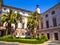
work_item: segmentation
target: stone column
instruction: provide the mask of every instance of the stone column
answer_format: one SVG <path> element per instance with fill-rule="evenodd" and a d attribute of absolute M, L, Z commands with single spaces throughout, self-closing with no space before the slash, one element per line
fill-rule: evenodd
<path fill-rule="evenodd" d="M 19 22 L 18 21 L 17 28 L 22 28 L 22 24 Z"/>
<path fill-rule="evenodd" d="M 50 32 L 50 40 L 54 40 L 54 33 L 52 32 Z"/>
<path fill-rule="evenodd" d="M 27 17 L 24 18 L 24 24 L 25 22 L 24 26 L 24 29 L 28 28 L 27 27 Z"/>

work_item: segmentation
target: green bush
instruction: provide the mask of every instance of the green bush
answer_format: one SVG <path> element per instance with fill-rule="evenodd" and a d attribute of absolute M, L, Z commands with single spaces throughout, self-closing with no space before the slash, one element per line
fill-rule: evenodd
<path fill-rule="evenodd" d="M 39 40 L 42 42 L 48 41 L 48 39 L 43 35 L 44 36 L 40 36 Z"/>
<path fill-rule="evenodd" d="M 45 36 L 42 36 L 38 39 L 40 40 L 32 39 L 26 38 L 28 39 L 24 38 L 17 38 L 19 39 L 15 38 L 14 40 L 13 36 L 9 35 L 7 36 L 0 37 L 0 41 L 4 41 L 11 42 L 17 42 L 26 43 L 35 44 L 39 44 L 44 42 L 48 40 L 47 39 Z"/>
<path fill-rule="evenodd" d="M 25 37 L 25 39 L 31 39 L 31 37 Z"/>
<path fill-rule="evenodd" d="M 25 37 L 21 37 L 18 39 L 25 39 Z"/>
<path fill-rule="evenodd" d="M 11 40 L 9 39 L 14 39 L 12 35 L 8 35 L 6 36 L 0 37 L 0 40 L 2 41 Z"/>
<path fill-rule="evenodd" d="M 6 35 L 8 36 L 4 36 L 3 38 L 8 39 L 14 39 L 12 35 Z"/>

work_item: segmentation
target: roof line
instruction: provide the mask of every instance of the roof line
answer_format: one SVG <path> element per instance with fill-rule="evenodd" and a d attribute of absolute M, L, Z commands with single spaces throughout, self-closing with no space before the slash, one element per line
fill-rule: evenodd
<path fill-rule="evenodd" d="M 23 9 L 10 6 L 4 5 L 2 6 L 5 7 L 6 7 L 18 10 L 29 12 L 33 12 L 28 10 Z"/>
<path fill-rule="evenodd" d="M 43 14 L 47 12 L 51 9 L 58 5 L 60 5 L 60 3 L 59 3 L 55 5 L 46 11 L 41 14 Z"/>

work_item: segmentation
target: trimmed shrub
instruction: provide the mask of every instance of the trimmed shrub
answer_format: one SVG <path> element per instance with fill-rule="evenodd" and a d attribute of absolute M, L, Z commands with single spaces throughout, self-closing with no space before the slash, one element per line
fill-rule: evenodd
<path fill-rule="evenodd" d="M 15 38 L 15 40 L 12 35 L 8 35 L 6 36 L 0 37 L 0 41 L 4 41 L 11 42 L 19 42 L 26 43 L 35 44 L 39 44 L 44 42 L 48 40 L 47 39 L 45 36 L 42 36 L 38 39 L 40 40 L 32 39 L 26 38 L 28 39 L 22 38 L 17 38 L 19 39 Z"/>
<path fill-rule="evenodd" d="M 12 39 L 14 39 L 12 35 L 8 35 L 6 36 L 0 37 L 0 41 L 6 41 Z"/>
<path fill-rule="evenodd" d="M 3 38 L 9 39 L 13 39 L 13 36 L 12 35 L 8 35 L 3 37 Z"/>
<path fill-rule="evenodd" d="M 25 39 L 31 39 L 31 37 L 25 37 Z"/>
<path fill-rule="evenodd" d="M 42 42 L 48 41 L 48 39 L 43 35 L 38 39 Z"/>

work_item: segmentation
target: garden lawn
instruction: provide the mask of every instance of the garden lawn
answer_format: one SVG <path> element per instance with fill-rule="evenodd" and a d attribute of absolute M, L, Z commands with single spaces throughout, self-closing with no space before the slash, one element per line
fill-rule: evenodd
<path fill-rule="evenodd" d="M 39 44 L 45 42 L 44 38 L 43 40 L 39 39 L 41 40 L 34 39 L 30 39 L 20 38 L 15 38 L 14 40 L 13 36 L 3 36 L 5 37 L 0 37 L 0 41 L 4 41 L 11 42 L 18 42 L 31 44 Z M 47 41 L 47 40 L 46 39 L 46 41 Z"/>

